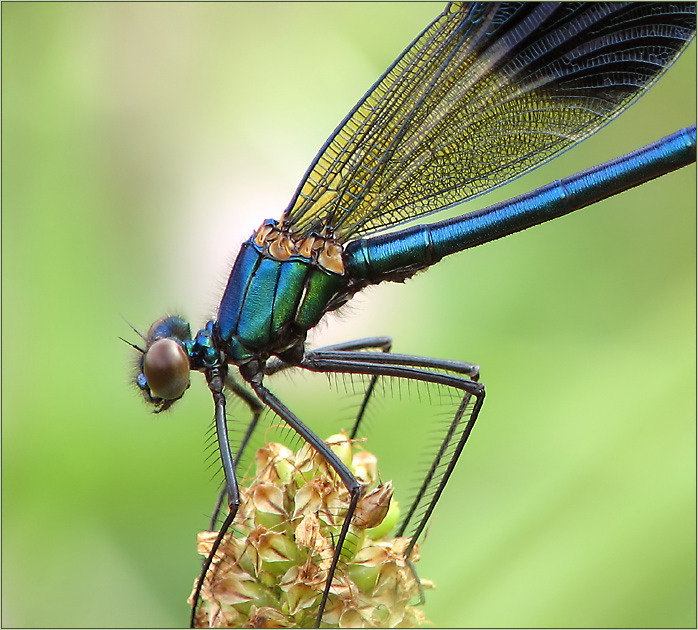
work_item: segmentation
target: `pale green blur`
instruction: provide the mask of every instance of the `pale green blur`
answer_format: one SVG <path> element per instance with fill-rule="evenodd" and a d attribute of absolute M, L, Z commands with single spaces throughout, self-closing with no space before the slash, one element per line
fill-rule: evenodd
<path fill-rule="evenodd" d="M 121 316 L 142 330 L 166 311 L 182 312 L 197 328 L 214 310 L 237 246 L 267 217 L 279 217 L 316 150 L 350 107 L 440 7 L 433 4 L 254 4 L 6 3 L 2 5 L 3 152 L 2 275 L 3 321 L 3 585 L 3 626 L 178 627 L 188 623 L 187 597 L 199 564 L 194 545 L 195 532 L 205 527 L 216 489 L 206 458 L 211 405 L 203 379 L 193 375 L 192 388 L 172 412 L 153 417 L 129 382 L 133 351 L 117 337 L 137 339 Z M 396 351 L 480 362 L 488 393 L 483 413 L 429 530 L 419 570 L 437 583 L 425 610 L 436 626 L 695 626 L 695 168 L 688 168 L 588 210 L 449 259 L 406 284 L 371 289 L 342 319 L 333 317 L 312 339 L 317 344 L 373 334 L 393 334 Z M 577 150 L 497 193 L 496 201 L 621 154 L 695 122 L 695 44 L 674 69 L 635 107 Z M 295 394 L 307 397 L 299 378 Z"/>

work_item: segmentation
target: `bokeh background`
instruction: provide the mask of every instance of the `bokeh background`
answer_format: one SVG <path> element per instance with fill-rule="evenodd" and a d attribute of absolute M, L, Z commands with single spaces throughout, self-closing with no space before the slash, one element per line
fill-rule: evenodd
<path fill-rule="evenodd" d="M 237 247 L 265 217 L 279 217 L 316 150 L 360 95 L 440 8 L 433 4 L 4 3 L 2 7 L 3 178 L 2 201 L 2 625 L 22 627 L 161 627 L 187 624 L 187 596 L 200 563 L 194 551 L 195 532 L 205 526 L 216 488 L 204 458 L 212 411 L 202 378 L 170 414 L 151 415 L 130 383 L 132 352 L 118 337 L 135 338 L 126 321 L 144 329 L 165 311 L 182 312 L 197 327 L 214 312 Z M 484 411 L 429 530 L 420 573 L 436 582 L 425 609 L 436 626 L 696 626 L 695 475 L 695 168 L 688 168 L 565 218 L 452 258 L 403 285 L 376 287 L 355 299 L 347 317 L 330 317 L 311 339 L 314 345 L 374 334 L 393 334 L 396 351 L 478 362 L 488 395 Z M 633 109 L 581 146 L 481 203 L 498 201 L 639 147 L 696 120 L 696 44 Z"/>

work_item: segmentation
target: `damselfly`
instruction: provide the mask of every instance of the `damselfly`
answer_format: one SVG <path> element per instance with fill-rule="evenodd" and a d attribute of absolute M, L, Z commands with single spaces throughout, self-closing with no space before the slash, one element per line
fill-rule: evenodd
<path fill-rule="evenodd" d="M 218 548 L 241 508 L 235 460 L 263 410 L 268 409 L 301 436 L 338 476 L 349 495 L 313 611 L 317 625 L 336 607 L 340 556 L 365 488 L 348 466 L 266 385 L 269 376 L 295 368 L 365 378 L 359 413 L 347 430 L 352 439 L 361 435 L 363 412 L 380 382 L 416 383 L 447 391 L 456 404 L 412 501 L 406 503 L 396 532 L 408 540 L 403 553 L 408 559 L 425 527 L 469 436 L 485 399 L 476 364 L 393 353 L 389 337 L 376 337 L 313 350 L 306 348 L 306 333 L 367 286 L 387 281 L 401 282 L 447 256 L 577 210 L 695 161 L 695 127 L 684 129 L 638 151 L 510 201 L 444 221 L 387 232 L 392 227 L 480 195 L 544 163 L 605 125 L 642 95 L 683 51 L 695 34 L 695 3 L 452 3 L 425 28 L 342 121 L 315 158 L 280 219 L 265 221 L 240 248 L 216 317 L 192 338 L 188 324 L 178 316 L 165 316 L 151 327 L 139 356 L 137 384 L 156 412 L 168 409 L 189 388 L 189 371 L 202 371 L 213 396 L 218 449 L 225 476 L 223 495 L 229 509 L 202 573 L 201 589 Z M 241 444 L 231 448 L 226 410 L 226 392 L 243 400 L 252 418 Z M 192 617 L 195 621 L 197 592 Z"/>

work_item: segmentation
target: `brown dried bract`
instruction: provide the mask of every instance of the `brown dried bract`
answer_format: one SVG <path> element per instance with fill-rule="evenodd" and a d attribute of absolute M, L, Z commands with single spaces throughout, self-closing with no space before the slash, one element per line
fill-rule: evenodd
<path fill-rule="evenodd" d="M 387 483 L 370 491 L 358 501 L 352 522 L 354 526 L 360 529 L 366 529 L 375 527 L 381 523 L 387 514 L 394 491 L 393 489 L 392 482 L 388 481 Z"/>
<path fill-rule="evenodd" d="M 280 444 L 268 443 L 255 455 L 256 472 L 240 489 L 242 503 L 232 533 L 225 535 L 203 583 L 195 619 L 196 627 L 309 627 L 315 623 L 335 553 L 337 537 L 347 512 L 350 496 L 340 478 L 313 449 L 305 445 L 295 452 Z M 419 560 L 417 546 L 410 547 L 410 565 L 404 557 L 410 541 L 405 538 L 389 538 L 389 527 L 379 535 L 375 526 L 389 524 L 393 491 L 391 482 L 375 487 L 379 476 L 375 458 L 363 449 L 355 450 L 355 442 L 342 431 L 325 442 L 366 484 L 365 494 L 360 498 L 333 575 L 322 620 L 323 627 L 412 627 L 424 623 L 424 614 L 409 603 L 420 595 L 420 582 L 410 566 Z M 204 556 L 209 555 L 216 538 L 216 532 L 204 532 L 199 535 L 198 550 Z M 431 582 L 421 579 L 421 589 L 430 588 Z"/>

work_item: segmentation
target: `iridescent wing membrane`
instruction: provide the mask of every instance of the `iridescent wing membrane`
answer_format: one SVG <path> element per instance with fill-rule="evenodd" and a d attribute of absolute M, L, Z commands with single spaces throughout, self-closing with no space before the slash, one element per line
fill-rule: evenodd
<path fill-rule="evenodd" d="M 284 215 L 283 223 L 295 234 L 332 233 L 341 243 L 422 216 L 487 192 L 548 160 L 601 128 L 642 94 L 670 66 L 690 40 L 695 26 L 695 7 L 690 3 L 524 3 L 453 3 L 408 47 L 341 123 L 315 159 Z"/>

